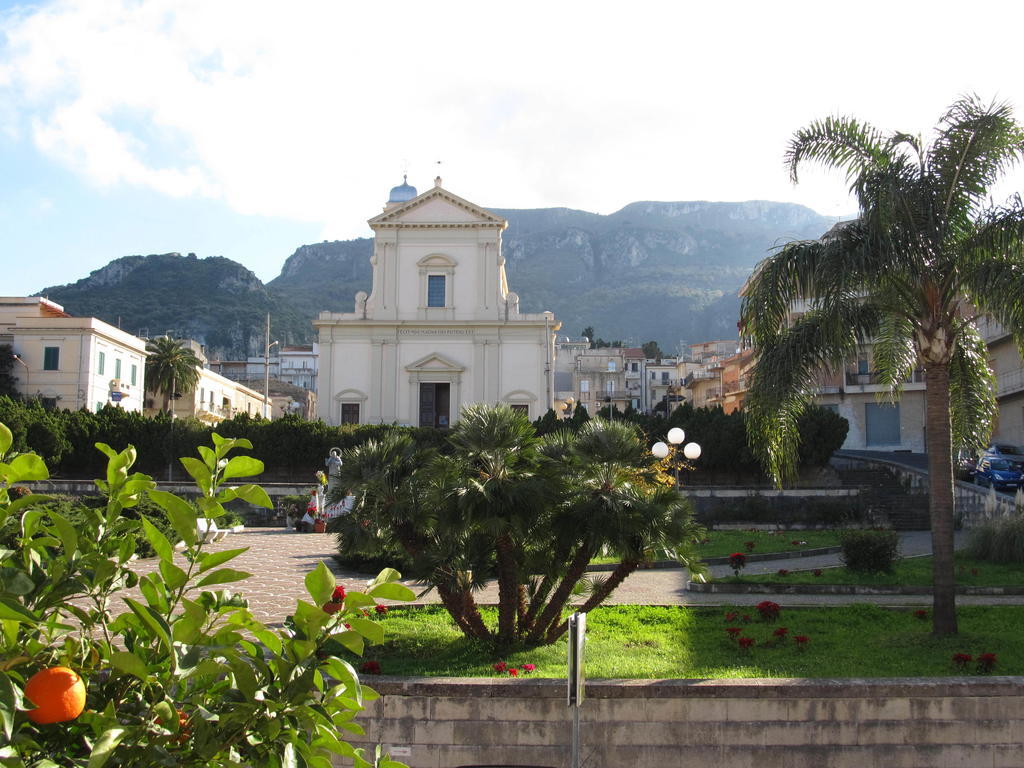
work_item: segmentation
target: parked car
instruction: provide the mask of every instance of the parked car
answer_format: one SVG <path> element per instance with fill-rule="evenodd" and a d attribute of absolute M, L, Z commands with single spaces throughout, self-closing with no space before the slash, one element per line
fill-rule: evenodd
<path fill-rule="evenodd" d="M 977 485 L 994 487 L 998 490 L 1016 490 L 1024 484 L 1024 474 L 1007 459 L 994 456 L 985 455 L 979 461 L 974 478 Z"/>
<path fill-rule="evenodd" d="M 1018 469 L 1024 468 L 1024 449 L 1016 445 L 1005 443 L 993 443 L 984 451 L 983 455 L 992 456 L 1006 459 Z"/>
<path fill-rule="evenodd" d="M 957 480 L 971 481 L 975 473 L 978 459 L 972 452 L 962 447 L 958 452 L 954 460 L 954 473 Z"/>

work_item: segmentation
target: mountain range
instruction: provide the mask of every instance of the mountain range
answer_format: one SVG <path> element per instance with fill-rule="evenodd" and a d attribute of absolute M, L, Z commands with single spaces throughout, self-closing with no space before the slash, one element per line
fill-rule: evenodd
<path fill-rule="evenodd" d="M 738 291 L 758 261 L 789 240 L 820 237 L 835 221 L 800 205 L 762 201 L 731 203 L 699 202 L 635 202 L 608 216 L 565 208 L 525 209 L 490 209 L 510 222 L 503 239 L 509 287 L 520 295 L 522 312 L 553 311 L 562 325 L 560 334 L 578 337 L 585 326 L 592 326 L 599 337 L 636 344 L 655 339 L 666 352 L 675 351 L 679 343 L 735 338 L 739 307 Z M 44 288 L 39 292 L 63 305 L 71 314 L 96 317 L 139 335 L 171 334 L 196 339 L 205 345 L 209 358 L 235 359 L 263 353 L 265 314 L 272 313 L 272 337 L 291 344 L 316 340 L 310 321 L 321 310 L 352 311 L 357 290 L 370 291 L 372 238 L 304 244 L 285 260 L 279 276 L 265 284 L 242 265 L 227 258 L 172 254 L 123 256 L 75 283 Z"/>

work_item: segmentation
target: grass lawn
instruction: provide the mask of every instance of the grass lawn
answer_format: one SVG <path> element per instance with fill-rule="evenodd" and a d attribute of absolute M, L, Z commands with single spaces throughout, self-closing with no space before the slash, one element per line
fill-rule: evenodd
<path fill-rule="evenodd" d="M 899 585 L 918 586 L 929 586 L 932 582 L 932 557 L 907 558 L 898 562 L 892 573 L 869 574 L 857 573 L 844 568 L 821 568 L 821 576 L 815 576 L 812 571 L 790 571 L 785 577 L 774 573 L 769 574 L 720 577 L 714 580 L 720 583 L 763 583 L 786 584 L 800 583 L 815 584 L 843 584 L 873 586 Z M 970 559 L 966 554 L 956 553 L 956 583 L 961 586 L 1024 586 L 1024 566 L 1012 564 L 1000 564 Z"/>
<path fill-rule="evenodd" d="M 751 530 L 714 530 L 708 532 L 706 542 L 701 544 L 698 549 L 702 557 L 726 557 L 735 552 L 754 554 L 788 552 L 825 547 L 838 546 L 840 531 L 834 530 L 773 531 Z M 612 556 L 595 558 L 594 564 L 617 563 L 618 559 Z M 746 542 L 753 542 L 755 547 L 749 551 L 746 547 Z"/>
<path fill-rule="evenodd" d="M 960 606 L 960 636 L 938 640 L 930 635 L 931 622 L 914 616 L 913 609 L 890 610 L 868 604 L 829 608 L 784 608 L 775 624 L 761 623 L 754 607 L 728 608 L 698 608 L 639 606 L 606 606 L 588 614 L 587 678 L 689 678 L 950 676 L 960 674 L 951 660 L 954 653 L 997 653 L 996 675 L 1024 675 L 1024 606 Z M 498 677 L 492 666 L 500 660 L 517 667 L 527 663 L 537 665 L 532 677 L 564 678 L 566 671 L 566 639 L 549 646 L 497 656 L 480 643 L 464 638 L 441 607 L 395 608 L 380 619 L 387 638 L 382 646 L 367 647 L 363 659 L 377 660 L 384 675 Z M 725 630 L 734 625 L 756 642 L 750 650 L 742 650 Z M 787 637 L 779 641 L 772 633 L 781 626 L 788 629 Z M 486 608 L 484 619 L 490 623 L 496 622 L 496 611 Z M 792 638 L 798 634 L 809 638 L 801 650 Z M 724 615 L 732 610 L 738 614 L 728 622 Z M 748 615 L 752 621 L 744 623 L 741 616 Z M 357 669 L 362 660 L 352 659 Z"/>

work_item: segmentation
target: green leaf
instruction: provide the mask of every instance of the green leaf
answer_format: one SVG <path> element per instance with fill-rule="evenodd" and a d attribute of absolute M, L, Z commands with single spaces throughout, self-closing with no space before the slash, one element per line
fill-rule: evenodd
<path fill-rule="evenodd" d="M 151 499 L 165 511 L 171 524 L 175 531 L 188 546 L 194 546 L 197 540 L 196 523 L 197 514 L 193 507 L 180 497 L 168 492 L 156 490 L 149 490 L 148 493 Z"/>
<path fill-rule="evenodd" d="M 336 580 L 334 575 L 321 560 L 315 569 L 305 575 L 305 584 L 314 604 L 322 606 L 329 601 L 336 587 Z"/>
<path fill-rule="evenodd" d="M 362 692 L 363 688 L 359 682 L 357 673 L 350 663 L 342 659 L 335 657 L 331 657 L 327 662 L 325 666 L 328 673 L 337 681 L 345 687 L 346 691 L 358 701 L 362 704 Z"/>
<path fill-rule="evenodd" d="M 204 553 L 200 556 L 199 563 L 199 573 L 201 574 L 207 571 L 233 559 L 248 550 L 249 547 L 227 550 L 211 553 Z"/>
<path fill-rule="evenodd" d="M 3 457 L 8 451 L 13 442 L 13 436 L 11 431 L 2 423 L 0 423 L 0 457 Z"/>
<path fill-rule="evenodd" d="M 210 469 L 201 460 L 189 457 L 181 457 L 180 462 L 187 472 L 193 478 L 200 489 L 204 494 L 209 493 L 212 483 L 212 474 Z"/>
<path fill-rule="evenodd" d="M 88 768 L 102 768 L 108 761 L 126 733 L 126 729 L 121 727 L 113 727 L 108 729 L 99 737 L 94 746 L 88 762 Z"/>
<path fill-rule="evenodd" d="M 297 603 L 294 618 L 297 627 L 303 631 L 307 638 L 314 638 L 331 617 L 330 615 L 324 612 L 320 606 L 315 606 L 300 599 Z"/>
<path fill-rule="evenodd" d="M 145 516 L 140 516 L 142 521 L 144 535 L 162 561 L 171 561 L 173 558 L 173 550 L 170 543 L 161 531 L 154 526 Z"/>
<path fill-rule="evenodd" d="M 230 663 L 235 683 L 235 687 L 245 695 L 250 701 L 254 699 L 258 687 L 258 683 L 255 675 L 251 667 L 243 659 L 233 659 Z"/>
<path fill-rule="evenodd" d="M 369 585 L 371 587 L 381 584 L 399 581 L 401 578 L 401 574 L 395 569 L 390 567 L 382 569 Z"/>
<path fill-rule="evenodd" d="M 36 625 L 39 623 L 39 619 L 27 609 L 15 601 L 5 596 L 0 598 L 0 619 L 9 620 L 25 624 Z"/>
<path fill-rule="evenodd" d="M 262 473 L 264 469 L 264 462 L 249 456 L 235 456 L 229 460 L 222 473 L 222 478 L 225 480 L 236 477 L 250 477 L 258 475 Z"/>
<path fill-rule="evenodd" d="M 364 640 L 363 636 L 356 632 L 351 630 L 346 631 L 332 635 L 332 639 L 336 640 L 349 650 L 356 654 L 362 656 L 364 649 Z"/>
<path fill-rule="evenodd" d="M 11 502 L 7 510 L 9 514 L 19 513 L 21 509 L 51 500 L 52 496 L 41 494 L 29 494 Z"/>
<path fill-rule="evenodd" d="M 55 511 L 51 511 L 49 515 L 54 524 L 67 556 L 71 556 L 77 551 L 78 545 L 78 537 L 77 532 L 73 525 L 65 518 Z"/>
<path fill-rule="evenodd" d="M 264 629 L 251 628 L 250 630 L 254 637 L 260 641 L 265 646 L 275 655 L 280 655 L 282 650 L 282 645 L 281 640 L 277 634 L 270 629 L 262 628 Z"/>
<path fill-rule="evenodd" d="M 211 473 L 216 469 L 218 459 L 214 451 L 205 446 L 198 446 L 197 450 L 202 458 L 206 466 L 210 469 Z"/>
<path fill-rule="evenodd" d="M 253 574 L 228 568 L 224 568 L 212 572 L 199 581 L 197 587 L 204 587 L 212 585 L 236 582 L 249 578 Z"/>
<path fill-rule="evenodd" d="M 13 731 L 14 716 L 16 712 L 22 705 L 22 699 L 20 691 L 14 684 L 10 677 L 4 672 L 0 671 L 0 725 L 2 725 L 3 733 L 9 742 Z"/>
<path fill-rule="evenodd" d="M 45 480 L 49 478 L 49 473 L 43 460 L 37 454 L 28 453 L 18 455 L 10 462 L 7 479 L 9 484 L 20 482 Z"/>
<path fill-rule="evenodd" d="M 176 711 L 169 701 L 162 700 L 153 706 L 153 710 L 162 726 L 167 729 L 176 732 L 179 727 L 179 719 Z"/>
<path fill-rule="evenodd" d="M 385 599 L 401 601 L 410 601 L 415 599 L 415 595 L 414 591 L 403 585 L 395 583 L 382 583 L 367 589 L 367 593 L 378 599 Z"/>
<path fill-rule="evenodd" d="M 123 672 L 134 676 L 142 680 L 146 680 L 149 674 L 146 664 L 137 656 L 133 653 L 125 651 L 117 651 L 111 654 L 110 659 L 111 664 L 117 669 Z"/>
<path fill-rule="evenodd" d="M 376 602 L 373 598 L 363 593 L 357 592 L 348 592 L 345 598 L 345 610 L 358 610 L 359 608 L 375 606 Z"/>
<path fill-rule="evenodd" d="M 138 586 L 143 595 L 146 599 L 148 604 L 159 612 L 163 613 L 168 611 L 170 605 L 166 588 L 159 575 L 151 572 L 141 579 Z"/>
<path fill-rule="evenodd" d="M 188 580 L 188 576 L 186 572 L 178 566 L 169 560 L 161 560 L 159 566 L 159 570 L 169 590 L 176 590 L 183 586 Z"/>
<path fill-rule="evenodd" d="M 384 628 L 379 624 L 364 618 L 350 617 L 347 620 L 353 630 L 364 636 L 373 646 L 384 642 Z"/>
<path fill-rule="evenodd" d="M 234 489 L 236 496 L 254 505 L 266 508 L 273 508 L 273 503 L 268 495 L 261 486 L 253 484 L 246 484 L 235 488 Z"/>
<path fill-rule="evenodd" d="M 170 629 L 163 617 L 150 607 L 144 606 L 132 599 L 125 597 L 124 601 L 134 613 L 150 631 L 150 636 L 160 641 L 167 653 L 172 653 Z"/>
<path fill-rule="evenodd" d="M 199 638 L 200 631 L 207 619 L 208 613 L 199 603 L 183 598 L 182 603 L 184 612 L 175 618 L 172 629 L 173 639 L 178 642 L 189 644 L 195 643 Z"/>

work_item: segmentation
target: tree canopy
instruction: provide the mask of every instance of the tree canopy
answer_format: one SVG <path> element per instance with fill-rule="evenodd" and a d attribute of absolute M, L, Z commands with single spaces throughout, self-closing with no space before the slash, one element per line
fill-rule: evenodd
<path fill-rule="evenodd" d="M 794 183 L 806 162 L 842 172 L 860 207 L 857 219 L 838 224 L 818 240 L 790 242 L 759 265 L 745 288 L 741 319 L 745 333 L 752 335 L 759 354 L 747 403 L 750 444 L 778 483 L 792 472 L 796 462 L 799 417 L 813 396 L 822 369 L 842 371 L 861 345 L 871 344 L 875 372 L 892 400 L 899 399 L 904 383 L 918 367 L 925 370 L 931 520 L 934 560 L 934 633 L 956 633 L 953 569 L 953 515 L 952 446 L 980 447 L 989 436 L 996 407 L 993 379 L 977 321 L 982 314 L 993 317 L 1024 343 L 1024 207 L 1018 197 L 999 207 L 986 203 L 991 186 L 1024 153 L 1024 133 L 1005 103 L 985 104 L 974 96 L 959 98 L 940 119 L 931 142 L 907 132 L 886 133 L 853 117 L 830 117 L 796 132 L 785 158 Z M 794 302 L 803 302 L 806 313 L 794 315 Z"/>
<path fill-rule="evenodd" d="M 181 342 L 166 336 L 149 339 L 146 347 L 148 355 L 146 362 L 145 377 L 148 389 L 163 393 L 165 402 L 165 410 L 171 411 L 171 399 L 180 393 L 185 394 L 192 392 L 197 385 L 201 363 L 194 353 Z"/>

